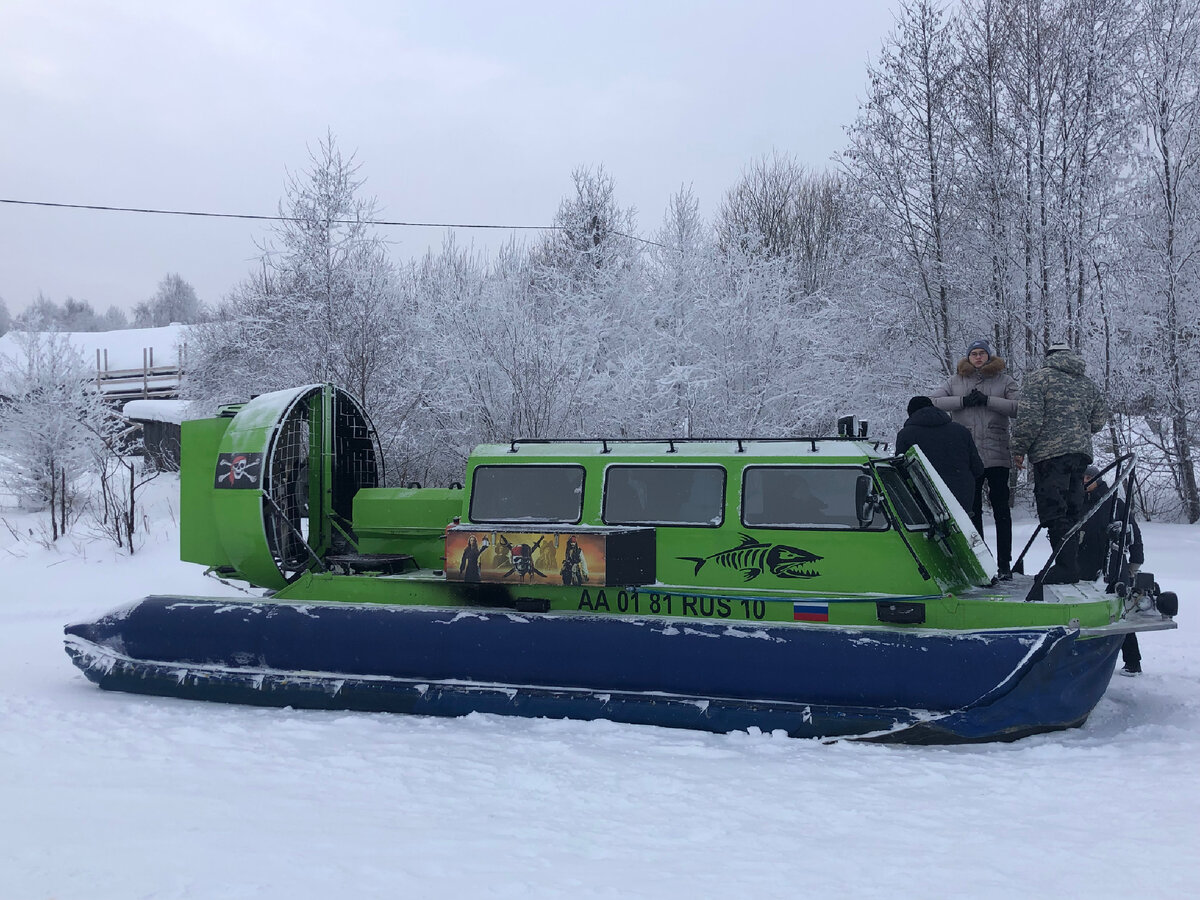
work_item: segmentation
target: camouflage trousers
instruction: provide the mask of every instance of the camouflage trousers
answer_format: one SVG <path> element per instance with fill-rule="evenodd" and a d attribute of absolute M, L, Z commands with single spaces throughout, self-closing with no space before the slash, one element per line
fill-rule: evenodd
<path fill-rule="evenodd" d="M 1049 530 L 1064 529 L 1080 516 L 1086 505 L 1086 493 L 1083 486 L 1084 471 L 1091 460 L 1082 453 L 1071 453 L 1054 457 L 1034 463 L 1034 494 L 1038 517 L 1041 524 Z"/>

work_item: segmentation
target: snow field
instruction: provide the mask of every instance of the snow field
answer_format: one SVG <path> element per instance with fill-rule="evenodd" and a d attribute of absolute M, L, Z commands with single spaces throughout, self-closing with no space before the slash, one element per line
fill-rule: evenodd
<path fill-rule="evenodd" d="M 1006 744 L 924 748 L 822 743 L 760 733 L 718 735 L 614 724 L 472 716 L 455 720 L 368 714 L 248 708 L 102 692 L 85 680 L 62 651 L 62 626 L 153 592 L 238 595 L 176 558 L 177 481 L 167 475 L 152 484 L 147 497 L 152 532 L 132 559 L 95 540 L 60 552 L 0 532 L 0 809 L 0 898 L 189 898 L 420 898 L 973 897 L 1185 897 L 1197 893 L 1200 782 L 1194 762 L 1200 748 L 1200 644 L 1191 620 L 1200 589 L 1200 527 L 1146 524 L 1147 569 L 1181 596 L 1180 630 L 1142 635 L 1145 675 L 1135 679 L 1117 677 L 1085 728 Z M 9 524 L 26 524 L 29 515 L 0 511 Z M 1016 546 L 1022 547 L 1033 525 L 1019 522 Z"/>

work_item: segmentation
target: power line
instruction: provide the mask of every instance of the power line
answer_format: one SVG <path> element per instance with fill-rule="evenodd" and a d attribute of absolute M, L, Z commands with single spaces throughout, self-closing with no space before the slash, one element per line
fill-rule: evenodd
<path fill-rule="evenodd" d="M 163 215 L 267 221 L 294 222 L 307 221 L 299 217 L 161 209 L 63 203 L 44 201 L 35 201 L 0 198 L 0 203 L 53 208 Z M 356 224 L 392 227 L 417 227 L 471 229 L 517 230 L 564 230 L 564 226 L 542 225 L 511 225 L 415 222 L 398 221 L 333 219 L 330 224 Z M 664 247 L 663 245 L 638 236 L 613 231 L 619 236 L 650 245 Z"/>
<path fill-rule="evenodd" d="M 306 220 L 298 217 L 177 210 L 109 206 L 20 200 L 0 198 L 0 203 L 57 208 L 183 216 L 295 222 Z M 330 219 L 332 224 L 359 224 L 388 226 L 500 229 L 545 230 L 557 230 L 560 226 L 467 224 L 437 223 L 369 220 Z"/>

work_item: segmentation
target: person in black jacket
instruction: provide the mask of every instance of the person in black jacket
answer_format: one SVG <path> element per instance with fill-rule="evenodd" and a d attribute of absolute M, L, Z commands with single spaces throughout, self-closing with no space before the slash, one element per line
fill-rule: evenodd
<path fill-rule="evenodd" d="M 977 480 L 983 474 L 984 466 L 971 434 L 967 428 L 953 421 L 949 414 L 935 407 L 928 396 L 915 396 L 909 402 L 907 408 L 908 418 L 896 437 L 896 454 L 902 454 L 914 445 L 919 446 L 965 511 L 971 509 Z"/>
<path fill-rule="evenodd" d="M 1093 580 L 1109 573 L 1117 563 L 1110 558 L 1114 550 L 1113 545 L 1120 536 L 1121 523 L 1125 521 L 1126 503 L 1117 493 L 1105 502 L 1104 507 L 1086 522 L 1080 532 L 1079 570 L 1083 580 Z M 1131 516 L 1129 533 L 1125 543 L 1130 557 L 1128 567 L 1121 563 L 1122 570 L 1117 575 L 1116 580 L 1130 583 L 1144 561 L 1144 549 L 1140 527 Z M 1094 464 L 1086 468 L 1083 482 L 1086 493 L 1086 502 L 1089 510 L 1110 487 L 1099 475 L 1099 470 Z"/>
<path fill-rule="evenodd" d="M 1122 581 L 1129 585 L 1144 563 L 1144 549 L 1140 528 L 1131 516 L 1129 522 L 1131 531 L 1127 536 L 1128 563 L 1117 557 L 1115 544 L 1119 539 L 1125 518 L 1126 504 L 1118 495 L 1114 494 L 1084 525 L 1079 534 L 1078 568 L 1082 580 L 1092 580 L 1115 572 L 1114 582 Z M 1141 656 L 1136 633 L 1127 634 L 1121 649 L 1123 664 L 1122 674 L 1133 676 L 1141 673 Z M 1099 475 L 1098 466 L 1088 465 L 1083 480 L 1088 508 L 1094 506 L 1108 489 L 1108 485 Z"/>

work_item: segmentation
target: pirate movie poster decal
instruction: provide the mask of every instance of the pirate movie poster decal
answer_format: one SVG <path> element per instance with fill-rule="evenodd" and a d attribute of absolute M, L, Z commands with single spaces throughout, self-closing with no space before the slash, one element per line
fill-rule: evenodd
<path fill-rule="evenodd" d="M 606 575 L 606 536 L 601 534 L 538 532 L 481 531 L 464 528 L 451 528 L 446 534 L 446 578 L 451 581 L 527 584 L 578 585 L 590 583 L 604 584 Z"/>
<path fill-rule="evenodd" d="M 263 454 L 259 452 L 248 452 L 244 453 L 219 453 L 216 468 L 215 487 L 221 489 L 251 489 L 260 487 L 261 468 Z"/>

